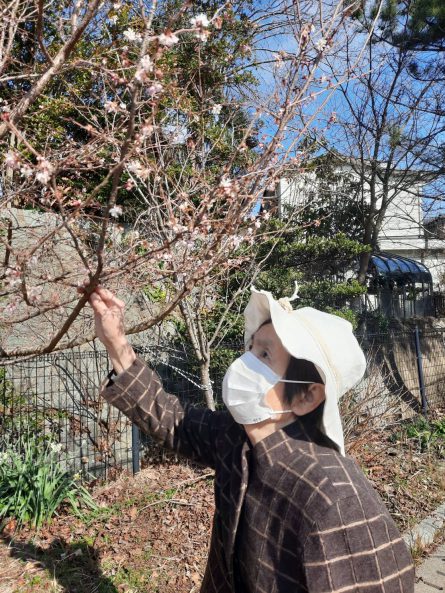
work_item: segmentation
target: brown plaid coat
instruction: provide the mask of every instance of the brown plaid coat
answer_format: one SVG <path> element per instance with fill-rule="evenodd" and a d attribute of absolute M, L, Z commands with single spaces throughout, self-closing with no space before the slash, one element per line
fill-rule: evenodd
<path fill-rule="evenodd" d="M 106 400 L 121 410 L 144 431 L 155 437 L 168 448 L 215 469 L 215 514 L 208 562 L 200 593 L 413 593 L 414 575 L 411 557 L 395 525 L 380 499 L 353 460 L 313 443 L 298 421 L 273 434 L 251 447 L 243 428 L 234 422 L 228 412 L 212 412 L 206 409 L 182 406 L 176 397 L 166 393 L 156 373 L 138 358 L 129 369 L 115 378 L 102 392 Z"/>

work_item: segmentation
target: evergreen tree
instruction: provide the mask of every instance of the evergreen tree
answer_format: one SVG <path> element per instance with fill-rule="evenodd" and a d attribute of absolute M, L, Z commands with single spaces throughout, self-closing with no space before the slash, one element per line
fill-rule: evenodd
<path fill-rule="evenodd" d="M 445 51 L 445 3 L 441 0 L 386 0 L 381 15 L 380 24 L 383 36 L 387 40 L 396 45 L 400 45 L 406 49 L 421 51 Z"/>

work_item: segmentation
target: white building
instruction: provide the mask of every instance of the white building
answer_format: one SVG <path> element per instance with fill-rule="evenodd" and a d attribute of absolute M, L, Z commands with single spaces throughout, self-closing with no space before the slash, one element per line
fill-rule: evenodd
<path fill-rule="evenodd" d="M 383 221 L 378 242 L 380 252 L 408 258 L 424 264 L 431 272 L 435 291 L 445 288 L 445 217 L 424 219 L 422 206 L 424 182 L 419 182 L 417 175 L 404 171 L 393 175 L 394 185 Z M 282 178 L 278 181 L 274 196 L 265 194 L 266 199 L 275 199 L 280 217 L 284 216 L 287 208 L 298 208 L 310 201 L 317 191 L 318 182 L 315 173 L 305 173 L 287 178 Z M 348 195 L 347 188 L 343 192 L 341 183 L 333 189 L 332 194 L 338 205 L 338 200 L 358 199 L 357 197 Z M 336 168 L 336 173 L 344 173 L 346 180 L 358 179 L 351 166 L 345 164 Z M 361 199 L 369 203 L 369 187 L 365 183 L 361 189 Z M 384 192 L 377 187 L 377 195 Z M 381 197 L 377 203 L 380 207 Z"/>

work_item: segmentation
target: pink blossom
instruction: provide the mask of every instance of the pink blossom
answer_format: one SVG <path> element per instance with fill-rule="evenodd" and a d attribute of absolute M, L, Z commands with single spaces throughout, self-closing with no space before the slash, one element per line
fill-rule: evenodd
<path fill-rule="evenodd" d="M 145 82 L 147 79 L 147 73 L 153 71 L 153 64 L 149 56 L 145 55 L 140 61 L 138 67 L 135 74 L 135 78 L 141 82 Z"/>
<path fill-rule="evenodd" d="M 21 284 L 21 272 L 18 270 L 14 268 L 7 268 L 5 272 L 6 279 L 6 283 L 8 287 L 13 288 Z"/>
<path fill-rule="evenodd" d="M 104 104 L 104 108 L 106 112 L 110 113 L 114 113 L 119 111 L 119 109 L 118 104 L 114 101 L 106 101 Z"/>
<path fill-rule="evenodd" d="M 43 290 L 43 287 L 39 286 L 35 286 L 34 287 L 30 287 L 27 291 L 29 300 L 33 303 L 37 303 L 36 302 L 41 295 Z"/>
<path fill-rule="evenodd" d="M 12 151 L 8 151 L 5 156 L 5 158 L 4 162 L 6 166 L 6 167 L 10 168 L 15 169 L 19 168 L 20 163 L 20 159 L 17 153 L 16 153 Z"/>
<path fill-rule="evenodd" d="M 144 70 L 140 68 L 138 68 L 135 73 L 135 79 L 142 83 L 147 81 L 146 80 L 148 79 L 147 72 Z"/>
<path fill-rule="evenodd" d="M 163 88 L 161 84 L 157 82 L 155 82 L 147 88 L 147 91 L 149 95 L 153 97 L 158 94 L 163 90 Z"/>
<path fill-rule="evenodd" d="M 140 133 L 143 138 L 144 138 L 151 135 L 156 129 L 156 126 L 149 124 L 144 124 L 141 128 Z"/>
<path fill-rule="evenodd" d="M 160 44 L 161 45 L 167 47 L 171 47 L 178 43 L 179 39 L 174 33 L 170 32 L 166 32 L 159 35 L 158 40 Z"/>
<path fill-rule="evenodd" d="M 9 303 L 3 310 L 3 313 L 7 315 L 8 314 L 12 313 L 17 309 L 18 303 L 17 301 Z"/>

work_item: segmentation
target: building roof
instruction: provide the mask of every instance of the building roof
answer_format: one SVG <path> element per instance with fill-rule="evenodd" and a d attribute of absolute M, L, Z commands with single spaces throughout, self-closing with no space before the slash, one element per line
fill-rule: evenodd
<path fill-rule="evenodd" d="M 373 270 L 376 275 L 387 280 L 394 280 L 404 284 L 409 283 L 421 283 L 425 284 L 432 283 L 432 277 L 430 272 L 425 265 L 417 261 L 408 258 L 392 254 L 380 253 L 371 256 L 370 267 L 374 268 Z"/>

